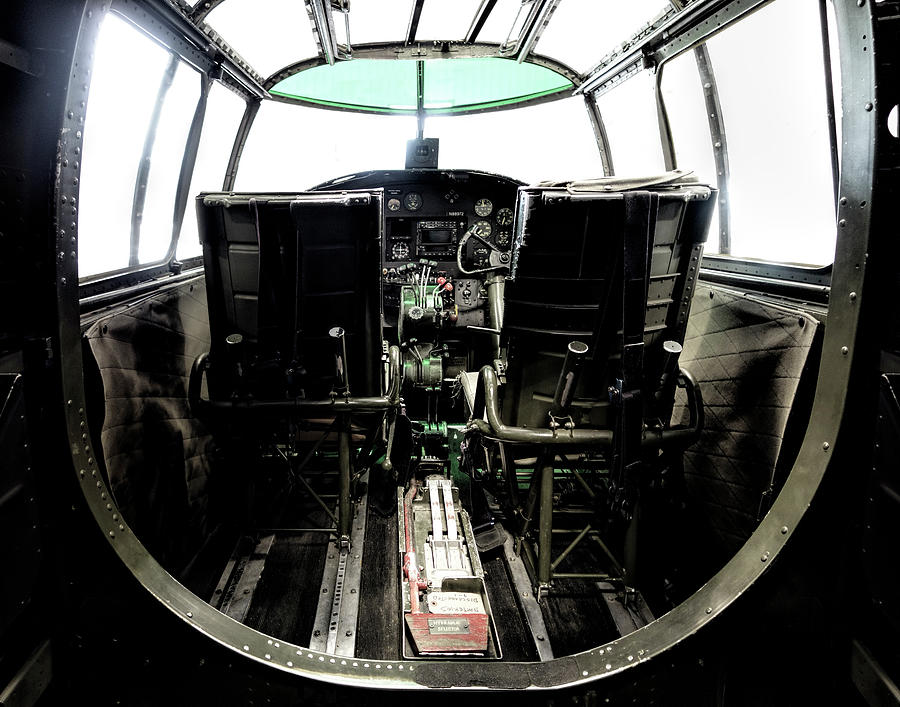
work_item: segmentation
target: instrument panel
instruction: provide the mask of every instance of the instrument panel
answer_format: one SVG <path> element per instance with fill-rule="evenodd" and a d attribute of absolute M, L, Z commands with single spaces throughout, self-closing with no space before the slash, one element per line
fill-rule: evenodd
<path fill-rule="evenodd" d="M 433 293 L 439 286 L 446 306 L 452 309 L 450 326 L 484 326 L 486 301 L 482 276 L 462 275 L 457 264 L 457 249 L 465 233 L 472 227 L 477 235 L 501 251 L 509 251 L 512 244 L 514 211 L 518 188 L 523 183 L 499 175 L 465 170 L 393 170 L 371 172 L 331 181 L 316 189 L 384 189 L 384 218 L 381 251 L 384 325 L 395 326 L 400 303 L 400 287 L 413 285 Z M 465 247 L 465 261 L 479 266 L 487 263 L 491 250 L 476 238 L 470 238 Z"/>

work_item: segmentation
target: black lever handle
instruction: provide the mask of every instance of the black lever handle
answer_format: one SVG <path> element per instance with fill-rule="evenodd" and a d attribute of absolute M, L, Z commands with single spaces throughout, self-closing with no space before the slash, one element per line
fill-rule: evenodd
<path fill-rule="evenodd" d="M 566 355 L 557 385 L 550 413 L 552 417 L 562 417 L 568 414 L 568 410 L 574 398 L 575 392 L 580 376 L 582 365 L 587 355 L 589 347 L 585 343 L 578 341 L 573 341 L 568 344 Z"/>

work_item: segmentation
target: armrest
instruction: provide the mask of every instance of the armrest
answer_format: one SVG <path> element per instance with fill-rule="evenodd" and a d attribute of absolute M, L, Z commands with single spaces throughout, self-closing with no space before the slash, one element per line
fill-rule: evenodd
<path fill-rule="evenodd" d="M 199 417 L 209 413 L 228 412 L 234 413 L 283 414 L 311 412 L 317 415 L 330 412 L 334 414 L 358 412 L 378 412 L 397 408 L 400 403 L 400 389 L 401 369 L 399 347 L 393 346 L 389 352 L 390 380 L 387 394 L 382 396 L 357 397 L 351 396 L 333 396 L 325 399 L 311 400 L 301 398 L 280 400 L 238 399 L 225 401 L 205 400 L 201 398 L 202 383 L 204 374 L 209 368 L 208 352 L 198 356 L 193 363 L 188 386 L 188 400 L 193 414 Z"/>
<path fill-rule="evenodd" d="M 546 429 L 509 426 L 503 423 L 499 407 L 499 385 L 497 375 L 492 367 L 486 366 L 481 369 L 476 391 L 474 408 L 469 423 L 470 427 L 477 429 L 484 435 L 502 442 L 578 446 L 589 446 L 608 447 L 612 445 L 614 435 L 611 429 Z M 641 446 L 660 448 L 672 446 L 687 446 L 698 439 L 704 423 L 702 397 L 699 387 L 688 372 L 681 369 L 679 376 L 679 384 L 686 388 L 690 418 L 689 424 L 660 430 L 644 430 Z M 487 422 L 483 419 L 486 412 Z"/>

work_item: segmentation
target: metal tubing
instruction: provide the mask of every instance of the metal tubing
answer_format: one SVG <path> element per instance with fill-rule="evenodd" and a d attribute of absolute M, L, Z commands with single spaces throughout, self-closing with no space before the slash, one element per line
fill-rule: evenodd
<path fill-rule="evenodd" d="M 200 396 L 203 375 L 209 366 L 208 353 L 201 354 L 194 361 L 189 379 L 188 392 L 189 403 L 195 415 L 205 412 L 218 412 L 270 414 L 287 414 L 314 411 L 320 412 L 329 411 L 333 414 L 360 412 L 380 412 L 395 408 L 399 405 L 400 395 L 400 357 L 399 348 L 395 346 L 390 348 L 391 386 L 386 396 L 334 398 L 319 400 L 290 399 L 284 400 L 253 400 L 215 401 L 203 400 Z"/>
<path fill-rule="evenodd" d="M 212 76 L 201 74 L 201 90 L 190 127 L 178 179 L 173 215 L 173 226 L 170 244 L 165 257 L 166 262 L 175 257 L 179 238 L 189 197 L 189 192 L 196 162 L 202 130 L 204 125 L 209 93 L 212 85 Z"/>
<path fill-rule="evenodd" d="M 677 168 L 677 159 L 670 122 L 661 87 L 664 69 L 664 65 L 659 65 L 656 70 L 656 76 L 653 84 L 654 98 L 657 110 L 657 118 L 661 149 L 663 153 L 665 169 L 670 172 Z"/>
<path fill-rule="evenodd" d="M 256 98 L 247 101 L 245 110 L 236 133 L 223 182 L 222 191 L 228 192 L 233 190 L 237 172 L 245 143 L 260 107 L 261 103 L 260 99 Z"/>
<path fill-rule="evenodd" d="M 549 586 L 553 567 L 551 561 L 552 522 L 553 510 L 553 480 L 554 472 L 552 460 L 552 455 L 548 461 L 542 464 L 540 474 L 539 538 L 538 557 L 538 582 L 540 587 Z"/>
<path fill-rule="evenodd" d="M 578 534 L 555 560 L 551 563 L 550 568 L 551 572 L 555 571 L 556 567 L 567 557 L 592 529 L 590 523 L 582 530 Z"/>
<path fill-rule="evenodd" d="M 484 401 L 483 406 L 477 404 L 469 424 L 475 427 L 485 436 L 504 442 L 593 447 L 610 447 L 613 439 L 613 431 L 604 429 L 577 429 L 560 432 L 554 430 L 506 426 L 503 422 L 499 410 L 499 386 L 496 372 L 488 365 L 481 369 L 478 385 L 479 394 L 483 391 Z M 649 448 L 660 448 L 672 445 L 689 445 L 699 437 L 704 418 L 700 391 L 691 376 L 682 369 L 681 376 L 686 383 L 690 422 L 687 426 L 660 430 L 643 430 L 642 446 Z M 488 418 L 486 422 L 481 417 L 485 412 Z"/>
<path fill-rule="evenodd" d="M 554 430 L 513 427 L 505 425 L 500 418 L 497 375 L 491 366 L 486 366 L 481 369 L 479 385 L 483 385 L 485 401 L 485 409 L 488 419 L 486 423 L 480 419 L 480 410 L 473 413 L 472 424 L 476 425 L 484 434 L 508 442 L 556 444 L 570 445 L 575 444 L 609 446 L 612 441 L 613 434 L 611 430 L 569 430 L 559 433 Z"/>
<path fill-rule="evenodd" d="M 465 41 L 468 44 L 475 41 L 493 9 L 496 4 L 497 0 L 482 0 L 481 4 L 474 17 L 466 36 Z"/>
<path fill-rule="evenodd" d="M 608 136 L 603 119 L 595 98 L 592 93 L 584 93 L 584 100 L 595 137 L 600 155 L 604 176 L 613 176 L 615 173 Z"/>
<path fill-rule="evenodd" d="M 575 478 L 580 484 L 588 495 L 591 500 L 595 499 L 596 494 L 595 493 L 581 475 L 576 470 L 572 470 L 572 473 Z"/>
<path fill-rule="evenodd" d="M 292 468 L 290 460 L 284 452 L 280 449 L 275 448 L 288 465 L 289 470 L 293 471 L 296 477 L 306 489 L 315 501 L 324 511 L 330 518 L 336 528 L 338 525 L 338 519 L 328 506 L 322 496 L 319 496 L 302 474 L 302 470 L 312 456 L 324 440 L 329 435 L 331 428 L 323 435 L 318 439 L 296 471 Z"/>
<path fill-rule="evenodd" d="M 298 474 L 297 477 L 314 500 L 324 511 L 329 517 L 334 524 L 336 528 L 339 527 L 339 519 L 330 509 L 323 498 L 318 495 L 306 479 L 302 475 Z"/>
<path fill-rule="evenodd" d="M 504 316 L 504 303 L 505 275 L 501 274 L 494 274 L 486 279 L 485 283 L 487 292 L 491 327 L 498 332 L 491 334 L 494 353 L 494 359 L 500 359 L 500 332 L 502 328 Z"/>
<path fill-rule="evenodd" d="M 351 526 L 351 508 L 350 493 L 351 459 L 350 448 L 351 436 L 349 415 L 341 415 L 338 450 L 339 472 L 339 498 L 338 502 L 339 510 L 338 516 L 339 526 L 339 533 L 341 540 L 349 539 Z"/>
<path fill-rule="evenodd" d="M 415 41 L 422 10 L 424 4 L 424 0 L 415 0 L 411 11 L 410 18 L 407 30 L 406 41 L 407 46 Z"/>

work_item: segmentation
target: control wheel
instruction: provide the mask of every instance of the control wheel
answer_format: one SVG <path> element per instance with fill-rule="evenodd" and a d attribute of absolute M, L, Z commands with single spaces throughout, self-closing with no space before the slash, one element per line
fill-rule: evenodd
<path fill-rule="evenodd" d="M 479 223 L 475 223 L 461 238 L 457 247 L 457 265 L 460 272 L 466 276 L 510 269 L 511 255 L 496 246 L 479 233 Z M 476 240 L 484 247 L 480 250 L 487 250 L 487 266 L 471 262 L 464 264 L 466 258 L 466 247 L 470 239 Z"/>

